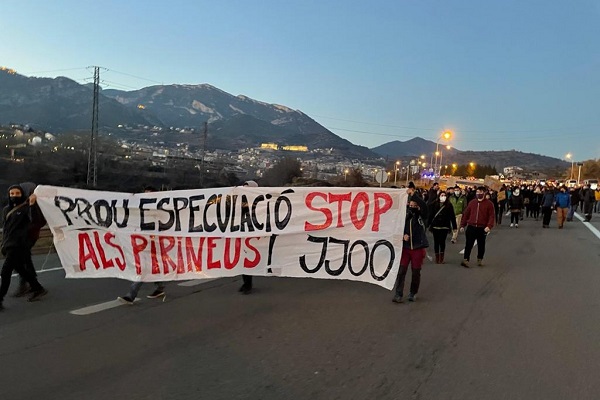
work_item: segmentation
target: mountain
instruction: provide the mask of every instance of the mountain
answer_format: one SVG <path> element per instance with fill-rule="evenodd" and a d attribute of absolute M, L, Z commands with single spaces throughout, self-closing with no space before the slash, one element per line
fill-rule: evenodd
<path fill-rule="evenodd" d="M 336 135 L 299 110 L 293 110 L 283 105 L 263 103 L 243 95 L 234 96 L 208 84 L 192 85 L 173 84 L 152 86 L 132 91 L 123 91 L 111 89 L 101 90 L 99 97 L 99 124 L 101 131 L 114 130 L 119 124 L 134 127 L 192 127 L 199 131 L 205 122 L 209 123 L 207 148 L 238 149 L 242 146 L 257 146 L 265 142 L 275 142 L 282 145 L 306 145 L 309 149 L 322 148 L 333 148 L 335 153 L 358 158 L 372 158 L 377 156 L 367 148 L 355 145 Z M 88 84 L 82 85 L 68 78 L 60 77 L 54 79 L 30 77 L 12 73 L 8 70 L 0 70 L 0 124 L 16 123 L 27 124 L 33 127 L 58 133 L 70 130 L 89 130 L 91 126 L 91 117 L 93 88 Z"/>
<path fill-rule="evenodd" d="M 26 124 L 46 130 L 57 132 L 80 129 L 91 129 L 92 92 L 91 88 L 80 84 L 68 78 L 60 77 L 54 79 L 44 78 L 27 77 L 17 74 L 13 74 L 0 70 L 0 124 L 6 124 L 12 122 Z M 99 100 L 99 107 L 102 111 L 102 124 L 106 126 L 116 126 L 122 121 L 126 120 L 133 124 L 151 124 L 155 121 L 139 112 L 125 108 L 118 101 L 100 95 Z"/>
<path fill-rule="evenodd" d="M 463 165 L 473 162 L 480 165 L 492 165 L 498 170 L 510 166 L 518 166 L 533 170 L 566 169 L 570 164 L 560 159 L 531 153 L 526 153 L 514 150 L 506 151 L 462 151 L 452 147 L 448 149 L 441 143 L 437 147 L 442 153 L 442 162 L 446 165 L 453 163 Z M 436 150 L 436 143 L 419 137 L 404 142 L 400 141 L 395 141 L 389 142 L 371 149 L 374 152 L 390 160 L 403 159 L 425 155 L 426 162 L 430 162 L 432 156 Z"/>

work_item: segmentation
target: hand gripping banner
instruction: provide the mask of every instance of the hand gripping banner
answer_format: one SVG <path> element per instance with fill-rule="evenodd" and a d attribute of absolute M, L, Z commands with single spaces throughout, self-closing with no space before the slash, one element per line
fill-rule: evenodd
<path fill-rule="evenodd" d="M 39 185 L 36 190 L 37 200 L 54 236 L 54 243 L 68 278 L 112 277 L 144 282 L 228 277 L 244 274 L 262 276 L 305 277 L 328 279 L 345 279 L 373 283 L 392 290 L 398 272 L 408 194 L 405 189 L 365 188 L 330 188 L 296 187 L 291 188 L 237 187 L 144 193 L 125 193 L 94 191 Z"/>

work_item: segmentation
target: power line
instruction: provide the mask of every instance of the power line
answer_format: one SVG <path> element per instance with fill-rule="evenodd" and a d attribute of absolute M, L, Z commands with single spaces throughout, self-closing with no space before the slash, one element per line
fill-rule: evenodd
<path fill-rule="evenodd" d="M 62 69 L 53 70 L 41 71 L 37 71 L 23 72 L 28 74 L 47 73 L 62 72 L 69 71 L 80 70 L 90 68 L 88 67 L 80 67 L 76 68 Z"/>
<path fill-rule="evenodd" d="M 127 73 L 122 72 L 114 70 L 115 69 L 106 69 L 107 72 L 112 72 L 123 75 L 146 81 L 159 84 L 163 85 L 162 84 L 164 83 L 150 79 Z"/>

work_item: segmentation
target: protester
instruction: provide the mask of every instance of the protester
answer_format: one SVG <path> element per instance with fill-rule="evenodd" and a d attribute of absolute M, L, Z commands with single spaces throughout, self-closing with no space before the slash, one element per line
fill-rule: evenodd
<path fill-rule="evenodd" d="M 36 201 L 36 197 L 33 193 L 28 199 L 24 194 L 23 189 L 18 185 L 14 185 L 9 188 L 9 203 L 3 210 L 2 216 L 3 236 L 1 251 L 5 258 L 3 266 L 0 274 L 1 279 L 0 288 L 0 310 L 3 310 L 3 300 L 7 293 L 10 286 L 12 273 L 15 269 L 22 276 L 31 287 L 32 293 L 28 300 L 33 301 L 39 300 L 43 296 L 47 294 L 47 290 L 42 287 L 33 273 L 26 267 L 27 257 L 30 251 L 28 235 L 32 218 L 31 216 L 35 209 L 32 207 Z"/>
<path fill-rule="evenodd" d="M 512 195 L 508 201 L 508 206 L 510 210 L 511 216 L 511 220 L 510 227 L 512 228 L 513 226 L 517 228 L 519 227 L 519 219 L 520 219 L 524 204 L 524 200 L 523 196 L 518 187 L 513 191 Z"/>
<path fill-rule="evenodd" d="M 463 215 L 461 223 L 461 231 L 465 231 L 466 241 L 464 253 L 464 259 L 461 264 L 464 268 L 469 268 L 470 257 L 471 251 L 476 240 L 478 245 L 478 265 L 483 267 L 483 258 L 485 254 L 485 246 L 486 236 L 494 226 L 495 216 L 494 206 L 490 200 L 485 199 L 485 187 L 479 187 L 476 191 L 476 200 L 469 203 Z"/>
<path fill-rule="evenodd" d="M 243 284 L 239 289 L 238 291 L 245 295 L 251 294 L 252 293 L 253 285 L 253 278 L 251 275 L 247 275 L 243 274 L 242 276 Z M 245 182 L 242 186 L 253 187 L 258 187 L 258 183 L 252 180 L 250 180 Z"/>
<path fill-rule="evenodd" d="M 410 264 L 412 273 L 412 277 L 408 299 L 410 302 L 414 302 L 420 286 L 421 269 L 426 253 L 425 249 L 429 246 L 425 229 L 425 223 L 427 206 L 425 202 L 417 196 L 411 196 L 406 216 L 403 239 L 403 249 L 400 262 L 400 268 L 397 280 L 396 292 L 392 302 L 401 303 L 403 300 L 403 295 L 405 278 Z"/>
<path fill-rule="evenodd" d="M 567 218 L 567 213 L 571 204 L 571 196 L 567 192 L 565 186 L 561 186 L 559 194 L 558 192 L 555 197 L 554 202 L 556 206 L 558 227 L 559 229 L 563 229 L 564 222 Z"/>
<path fill-rule="evenodd" d="M 531 196 L 531 205 L 530 203 L 532 215 L 535 219 L 535 221 L 538 221 L 540 212 L 542 197 L 542 190 L 540 186 L 538 186 L 534 188 L 534 189 Z"/>
<path fill-rule="evenodd" d="M 462 215 L 467 205 L 467 201 L 465 196 L 463 195 L 459 186 L 455 186 L 453 190 L 452 189 L 448 191 L 448 197 L 451 204 L 452 204 L 456 220 L 456 226 L 460 226 Z M 456 243 L 458 236 L 458 230 L 455 228 L 452 235 L 451 242 Z"/>
<path fill-rule="evenodd" d="M 542 199 L 541 202 L 542 210 L 543 228 L 548 228 L 551 220 L 552 212 L 555 202 L 555 195 L 554 191 L 552 187 L 548 187 L 543 189 Z"/>
<path fill-rule="evenodd" d="M 497 201 L 498 207 L 496 210 L 496 224 L 500 225 L 501 224 L 503 215 L 506 207 L 507 201 L 507 191 L 506 186 L 504 183 L 497 194 Z"/>
<path fill-rule="evenodd" d="M 581 199 L 583 202 L 583 212 L 585 217 L 584 222 L 589 222 L 591 221 L 594 204 L 595 200 L 595 196 L 593 190 L 586 184 L 583 188 L 580 195 Z"/>
<path fill-rule="evenodd" d="M 569 191 L 567 188 L 567 192 L 570 196 L 570 203 L 567 218 L 566 216 L 566 221 L 570 222 L 573 220 L 574 214 L 577 210 L 581 199 L 580 196 L 580 188 L 574 188 Z"/>
<path fill-rule="evenodd" d="M 127 295 L 118 298 L 118 300 L 126 304 L 133 304 L 143 283 L 142 281 L 133 282 L 130 286 L 130 289 Z M 155 290 L 151 294 L 147 295 L 147 299 L 163 298 L 163 302 L 166 297 L 165 286 L 165 282 L 154 282 Z M 150 186 L 146 186 L 144 189 L 144 193 L 156 192 L 158 190 L 154 187 Z"/>
<path fill-rule="evenodd" d="M 37 273 L 34 266 L 32 256 L 32 249 L 40 236 L 40 232 L 43 226 L 46 225 L 46 221 L 36 201 L 31 207 L 31 223 L 29 224 L 28 237 L 28 242 L 29 250 L 26 258 L 25 267 L 33 276 L 37 277 Z M 31 293 L 31 288 L 21 274 L 19 277 L 19 285 L 16 291 L 11 295 L 14 297 L 22 297 L 30 293 Z M 25 197 L 29 197 L 34 191 L 37 186 L 35 183 L 30 182 L 20 183 Z"/>
<path fill-rule="evenodd" d="M 599 185 L 595 191 L 595 197 L 594 212 L 599 213 L 600 213 L 600 187 Z"/>
<path fill-rule="evenodd" d="M 438 199 L 430 208 L 428 221 L 427 225 L 432 233 L 434 241 L 435 263 L 438 264 L 445 264 L 444 259 L 447 235 L 451 230 L 457 232 L 457 220 L 454 211 L 453 205 L 445 192 L 441 191 L 439 194 Z"/>

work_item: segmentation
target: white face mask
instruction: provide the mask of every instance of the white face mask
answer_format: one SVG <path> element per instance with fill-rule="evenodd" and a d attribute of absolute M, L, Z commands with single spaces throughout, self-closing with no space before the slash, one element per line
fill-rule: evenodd
<path fill-rule="evenodd" d="M 440 202 L 442 202 L 442 203 L 446 201 L 446 196 L 440 196 Z"/>
<path fill-rule="evenodd" d="M 517 197 L 518 196 L 520 192 L 519 190 L 515 190 L 514 193 Z"/>

